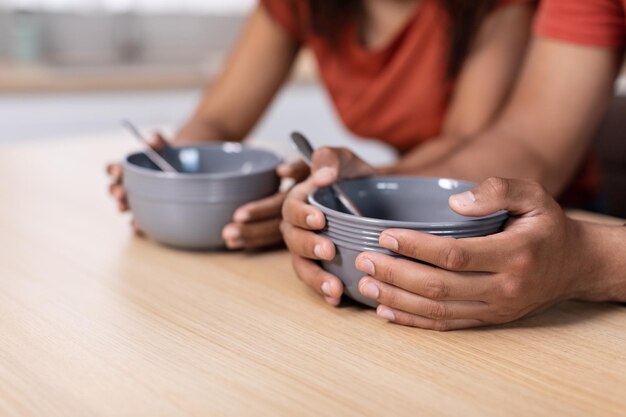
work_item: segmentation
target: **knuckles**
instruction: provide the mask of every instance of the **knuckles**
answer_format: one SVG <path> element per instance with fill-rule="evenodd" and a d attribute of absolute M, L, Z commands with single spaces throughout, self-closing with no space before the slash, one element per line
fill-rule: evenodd
<path fill-rule="evenodd" d="M 497 177 L 491 177 L 484 181 L 483 185 L 494 195 L 501 199 L 505 199 L 509 194 L 510 186 L 510 182 L 505 179 Z"/>
<path fill-rule="evenodd" d="M 442 320 L 452 318 L 449 310 L 444 303 L 434 302 L 429 305 L 427 309 L 427 316 L 435 320 Z"/>
<path fill-rule="evenodd" d="M 449 290 L 447 286 L 440 279 L 430 278 L 425 281 L 424 287 L 424 296 L 430 299 L 435 300 L 440 300 L 444 299 L 448 296 Z"/>
<path fill-rule="evenodd" d="M 462 269 L 467 265 L 468 261 L 468 257 L 466 253 L 460 248 L 454 245 L 450 245 L 445 247 L 441 252 L 440 257 L 440 263 L 443 268 L 449 270 L 458 270 Z"/>

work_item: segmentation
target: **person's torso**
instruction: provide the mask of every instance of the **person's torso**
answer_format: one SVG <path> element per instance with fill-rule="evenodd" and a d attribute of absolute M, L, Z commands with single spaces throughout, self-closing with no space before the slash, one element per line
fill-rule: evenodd
<path fill-rule="evenodd" d="M 404 152 L 418 144 L 439 134 L 451 94 L 452 82 L 447 77 L 448 53 L 447 14 L 435 0 L 424 0 L 401 30 L 384 47 L 373 50 L 369 50 L 359 42 L 357 23 L 352 21 L 339 35 L 337 42 L 331 43 L 325 38 L 309 32 L 303 41 L 315 52 L 321 77 L 330 95 L 338 113 L 347 128 L 359 136 L 381 140 Z"/>

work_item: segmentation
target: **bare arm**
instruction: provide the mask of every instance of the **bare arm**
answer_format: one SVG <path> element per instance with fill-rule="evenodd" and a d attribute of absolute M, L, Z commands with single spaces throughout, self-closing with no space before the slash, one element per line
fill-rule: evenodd
<path fill-rule="evenodd" d="M 613 301 L 626 303 L 626 256 L 626 227 L 617 227 L 585 222 L 578 222 L 578 235 L 576 241 L 580 248 L 581 257 L 587 260 L 585 270 L 581 271 L 578 286 L 577 298 L 586 301 Z"/>
<path fill-rule="evenodd" d="M 457 81 L 453 97 L 446 115 L 440 138 L 428 142 L 409 153 L 395 166 L 389 169 L 389 173 L 401 173 L 436 163 L 465 143 L 468 137 L 477 133 L 493 121 L 509 96 L 522 63 L 530 33 L 530 27 L 533 15 L 533 6 L 526 4 L 519 4 L 498 9 L 485 20 Z"/>
<path fill-rule="evenodd" d="M 500 118 L 492 127 L 438 165 L 420 172 L 420 174 L 452 176 L 475 181 L 481 181 L 490 176 L 496 176 L 534 179 L 544 185 L 552 195 L 558 195 L 574 175 L 588 148 L 590 139 L 607 107 L 620 62 L 620 53 L 610 49 L 580 46 L 536 37 L 532 42 L 527 62 L 511 100 Z"/>
<path fill-rule="evenodd" d="M 177 135 L 177 139 L 187 142 L 213 140 L 223 140 L 240 141 L 246 136 L 259 119 L 280 87 L 288 76 L 299 49 L 299 44 L 275 22 L 260 4 L 250 17 L 246 27 L 222 73 L 207 91 L 195 113 Z"/>

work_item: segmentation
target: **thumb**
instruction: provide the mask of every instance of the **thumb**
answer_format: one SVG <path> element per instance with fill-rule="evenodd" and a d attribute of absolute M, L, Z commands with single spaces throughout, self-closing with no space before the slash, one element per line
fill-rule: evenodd
<path fill-rule="evenodd" d="M 313 154 L 311 170 L 312 179 L 315 186 L 320 187 L 331 185 L 339 179 L 341 164 L 339 149 L 327 147 L 322 147 Z"/>
<path fill-rule="evenodd" d="M 145 138 L 146 142 L 153 150 L 158 151 L 163 149 L 167 147 L 169 145 L 168 144 L 167 140 L 163 137 L 161 133 L 157 132 L 156 132 Z"/>
<path fill-rule="evenodd" d="M 484 181 L 472 190 L 449 197 L 449 204 L 452 209 L 459 214 L 467 216 L 483 216 L 495 213 L 500 210 L 505 210 L 514 216 L 536 215 L 557 204 L 539 183 L 531 181 L 498 178 L 494 177 Z"/>
<path fill-rule="evenodd" d="M 317 187 L 321 187 L 329 185 L 339 180 L 357 178 L 376 174 L 376 170 L 348 149 L 344 148 L 334 148 L 324 147 L 316 151 L 313 156 L 312 170 L 313 180 Z"/>

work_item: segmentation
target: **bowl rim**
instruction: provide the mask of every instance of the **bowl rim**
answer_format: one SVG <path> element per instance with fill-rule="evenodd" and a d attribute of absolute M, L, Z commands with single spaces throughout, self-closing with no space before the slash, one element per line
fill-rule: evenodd
<path fill-rule="evenodd" d="M 141 175 L 147 175 L 152 178 L 185 180 L 190 180 L 213 179 L 218 180 L 222 179 L 227 180 L 244 178 L 256 175 L 261 175 L 273 171 L 284 161 L 278 154 L 269 150 L 236 142 L 216 142 L 199 146 L 188 146 L 174 147 L 178 150 L 193 149 L 203 150 L 204 149 L 210 150 L 219 149 L 223 150 L 227 146 L 232 146 L 240 152 L 246 150 L 261 153 L 274 158 L 274 162 L 268 166 L 264 168 L 255 169 L 247 173 L 228 172 L 208 173 L 193 173 L 171 172 L 158 171 L 138 166 L 129 161 L 129 158 L 146 153 L 140 151 L 127 154 L 123 159 L 122 163 L 124 170 L 129 170 Z"/>
<path fill-rule="evenodd" d="M 477 222 L 470 222 L 451 226 L 449 223 L 429 224 L 427 228 L 411 226 L 411 229 L 417 231 L 428 233 L 435 232 L 452 232 L 456 231 L 464 233 L 474 231 L 487 230 L 495 226 L 501 226 L 504 218 L 497 217 Z M 358 229 L 354 233 L 362 234 L 381 233 L 390 228 L 384 224 L 376 225 L 360 223 L 338 219 L 327 213 L 326 214 L 327 226 L 339 229 L 353 231 L 358 224 Z"/>
<path fill-rule="evenodd" d="M 508 212 L 501 210 L 486 216 L 476 217 L 468 217 L 468 220 L 459 222 L 419 222 L 403 221 L 379 219 L 370 217 L 358 217 L 354 215 L 342 212 L 326 207 L 316 200 L 315 195 L 321 190 L 330 188 L 329 187 L 313 190 L 307 197 L 308 203 L 319 209 L 326 215 L 339 219 L 347 221 L 355 225 L 361 224 L 366 225 L 373 225 L 387 229 L 396 228 L 406 229 L 429 228 L 453 228 L 465 226 L 474 223 L 480 223 L 481 221 L 494 220 L 501 217 L 504 224 L 508 217 Z M 452 181 L 460 184 L 464 184 L 474 188 L 477 184 L 468 181 L 437 177 L 411 176 L 370 176 L 340 181 L 337 183 L 340 185 L 352 182 L 363 181 L 389 182 L 394 181 L 400 182 L 405 181 L 413 181 L 417 180 L 431 183 L 445 181 Z"/>

